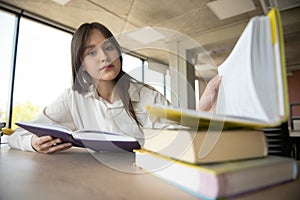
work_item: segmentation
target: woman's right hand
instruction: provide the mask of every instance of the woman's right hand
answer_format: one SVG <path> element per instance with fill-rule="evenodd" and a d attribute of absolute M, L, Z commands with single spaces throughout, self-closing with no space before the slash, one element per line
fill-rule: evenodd
<path fill-rule="evenodd" d="M 58 151 L 62 151 L 70 148 L 73 145 L 70 143 L 62 143 L 61 139 L 58 138 L 54 139 L 50 136 L 43 136 L 39 137 L 35 135 L 34 134 L 31 140 L 31 144 L 34 150 L 41 153 L 53 153 Z"/>
<path fill-rule="evenodd" d="M 199 110 L 201 111 L 205 111 L 210 112 L 214 111 L 217 101 L 218 93 L 221 82 L 222 77 L 218 75 L 217 75 L 209 81 L 200 99 L 199 106 Z"/>

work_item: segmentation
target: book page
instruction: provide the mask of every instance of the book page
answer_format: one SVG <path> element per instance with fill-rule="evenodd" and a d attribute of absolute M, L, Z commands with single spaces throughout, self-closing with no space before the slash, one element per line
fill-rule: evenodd
<path fill-rule="evenodd" d="M 277 86 L 276 70 L 275 61 L 272 42 L 272 37 L 270 21 L 267 16 L 261 16 L 258 21 L 255 36 L 253 40 L 253 48 L 254 50 L 252 56 L 252 73 L 253 81 L 258 98 L 262 106 L 266 112 L 269 121 L 279 121 L 279 114 L 278 105 L 279 105 L 278 98 L 278 94 L 279 90 Z"/>
<path fill-rule="evenodd" d="M 219 75 L 223 76 L 218 96 L 216 111 L 217 114 L 229 115 L 241 117 L 246 117 L 253 118 L 267 122 L 270 121 L 258 97 L 255 86 L 253 82 L 252 61 L 252 53 L 256 51 L 256 49 L 253 49 L 253 41 L 254 34 L 257 30 L 255 24 L 260 20 L 256 20 L 259 18 L 254 17 L 250 21 L 241 36 L 231 53 L 224 63 L 219 66 L 218 69 Z"/>

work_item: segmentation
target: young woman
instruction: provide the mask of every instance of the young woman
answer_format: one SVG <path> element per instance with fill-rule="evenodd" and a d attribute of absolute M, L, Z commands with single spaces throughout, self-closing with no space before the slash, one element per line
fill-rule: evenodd
<path fill-rule="evenodd" d="M 120 46 L 112 34 L 106 27 L 99 23 L 83 23 L 78 29 L 73 36 L 71 44 L 72 69 L 73 83 L 72 88 L 66 89 L 52 104 L 45 108 L 41 114 L 32 121 L 37 123 L 60 124 L 73 130 L 84 129 L 93 129 L 118 133 L 129 134 L 142 143 L 143 139 L 142 127 L 150 127 L 154 124 L 150 120 L 145 107 L 154 104 L 169 105 L 169 102 L 158 91 L 147 85 L 137 81 L 122 70 L 122 58 Z M 72 146 L 70 143 L 62 143 L 60 139 L 54 139 L 50 136 L 45 136 L 39 137 L 23 129 L 19 128 L 8 138 L 8 143 L 10 147 L 20 149 L 26 151 L 35 151 L 45 153 L 51 153 L 68 149 Z M 216 96 L 220 78 L 215 78 L 204 93 L 203 98 L 201 97 L 199 110 L 209 111 L 214 108 L 212 101 L 216 101 Z M 209 96 L 212 92 L 213 97 Z"/>
<path fill-rule="evenodd" d="M 66 90 L 59 96 L 57 100 L 43 110 L 43 112 L 33 121 L 37 123 L 58 124 L 65 126 L 73 130 L 82 129 L 94 129 L 119 133 L 128 134 L 142 141 L 143 135 L 141 128 L 145 126 L 152 126 L 145 108 L 147 105 L 160 104 L 169 106 L 169 102 L 158 91 L 147 85 L 137 81 L 122 70 L 122 58 L 120 46 L 110 31 L 104 25 L 97 23 L 85 23 L 79 27 L 72 39 L 71 46 L 73 87 Z M 54 139 L 50 136 L 46 136 L 38 137 L 25 130 L 18 128 L 8 139 L 8 144 L 13 148 L 30 151 L 35 151 L 45 153 L 51 153 L 67 149 L 73 146 L 69 143 L 61 143 L 61 139 Z"/>

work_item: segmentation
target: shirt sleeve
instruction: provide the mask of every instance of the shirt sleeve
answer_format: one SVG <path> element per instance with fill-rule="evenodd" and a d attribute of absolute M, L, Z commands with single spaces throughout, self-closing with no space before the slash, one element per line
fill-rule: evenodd
<path fill-rule="evenodd" d="M 13 148 L 19 149 L 25 151 L 35 151 L 31 145 L 31 139 L 33 135 L 33 134 L 23 129 L 19 128 L 17 128 L 12 135 L 10 135 L 7 139 L 7 141 L 10 147 Z"/>
<path fill-rule="evenodd" d="M 42 112 L 34 119 L 30 121 L 34 123 L 56 124 L 60 124 L 64 126 L 66 126 L 72 129 L 75 129 L 75 125 L 74 125 L 72 117 L 70 113 L 70 105 L 72 93 L 71 89 L 68 89 L 63 92 L 52 104 L 44 108 Z M 7 140 L 8 140 L 8 145 L 12 148 L 21 149 L 19 150 L 28 151 L 35 151 L 31 145 L 31 141 L 33 134 L 28 131 L 21 128 L 17 128 L 12 135 L 9 136 Z"/>

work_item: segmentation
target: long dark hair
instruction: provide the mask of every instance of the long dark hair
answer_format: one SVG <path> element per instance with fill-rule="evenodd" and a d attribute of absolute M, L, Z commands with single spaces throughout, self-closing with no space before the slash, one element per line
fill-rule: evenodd
<path fill-rule="evenodd" d="M 123 71 L 122 66 L 123 59 L 122 56 L 121 49 L 119 44 L 113 35 L 108 28 L 101 24 L 96 22 L 91 23 L 85 23 L 80 26 L 74 34 L 71 43 L 71 48 L 72 70 L 73 84 L 72 88 L 73 90 L 83 94 L 90 91 L 90 86 L 93 85 L 92 77 L 88 73 L 82 66 L 82 62 L 81 58 L 85 50 L 85 46 L 89 39 L 90 32 L 95 29 L 100 31 L 106 39 L 108 39 L 117 50 L 119 57 L 121 65 L 121 69 L 119 73 L 114 80 L 117 94 L 118 93 L 126 111 L 135 121 L 140 128 L 142 126 L 141 122 L 137 118 L 135 112 L 133 108 L 130 96 L 128 92 L 129 87 L 131 82 L 138 82 L 132 77 Z"/>

